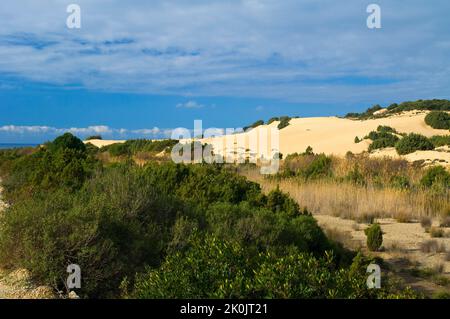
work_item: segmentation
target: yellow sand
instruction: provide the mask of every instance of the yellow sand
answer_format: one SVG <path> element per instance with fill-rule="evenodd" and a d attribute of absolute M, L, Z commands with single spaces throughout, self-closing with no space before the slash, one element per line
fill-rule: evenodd
<path fill-rule="evenodd" d="M 371 140 L 364 140 L 359 143 L 354 142 L 356 135 L 361 139 L 371 131 L 376 130 L 379 125 L 389 126 L 401 133 L 419 133 L 428 137 L 435 135 L 445 135 L 449 134 L 448 130 L 442 130 L 434 129 L 424 123 L 424 118 L 428 112 L 410 111 L 401 114 L 383 118 L 360 121 L 335 117 L 323 117 L 291 119 L 290 125 L 279 131 L 279 150 L 285 156 L 294 152 L 302 153 L 310 145 L 315 153 L 324 153 L 329 155 L 344 156 L 349 150 L 355 154 L 367 151 Z M 438 151 L 422 151 L 404 156 L 404 158 L 411 161 L 420 160 L 440 160 L 442 164 L 450 163 L 450 153 L 445 150 Z M 214 145 L 215 153 L 222 154 L 231 150 L 225 146 L 225 137 L 207 138 L 200 141 Z M 393 148 L 375 152 L 370 156 L 388 156 L 398 158 L 399 156 Z M 245 148 L 248 148 L 248 132 L 234 135 L 234 139 L 246 138 Z M 276 127 L 279 122 L 273 122 L 268 127 Z M 259 130 L 267 128 L 267 124 L 254 129 Z M 231 145 L 237 142 L 235 141 Z"/>
<path fill-rule="evenodd" d="M 90 140 L 84 141 L 85 145 L 89 143 L 99 148 L 103 147 L 104 146 L 108 146 L 114 144 L 121 143 L 125 143 L 125 140 L 105 140 L 98 139 L 94 139 Z"/>

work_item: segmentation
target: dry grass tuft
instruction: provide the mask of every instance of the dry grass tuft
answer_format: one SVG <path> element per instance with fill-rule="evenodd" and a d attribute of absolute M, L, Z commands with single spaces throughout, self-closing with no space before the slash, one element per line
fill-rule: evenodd
<path fill-rule="evenodd" d="M 431 227 L 429 231 L 430 232 L 430 236 L 434 238 L 440 238 L 444 237 L 445 233 L 443 230 L 443 229 L 436 227 Z"/>
<path fill-rule="evenodd" d="M 421 243 L 420 250 L 424 253 L 441 253 L 446 252 L 446 248 L 444 244 L 443 243 L 439 243 L 435 240 L 428 240 Z"/>

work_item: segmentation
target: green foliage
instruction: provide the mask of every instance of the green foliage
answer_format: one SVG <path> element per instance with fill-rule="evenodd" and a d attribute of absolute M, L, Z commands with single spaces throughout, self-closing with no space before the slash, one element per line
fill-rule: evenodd
<path fill-rule="evenodd" d="M 297 203 L 291 198 L 282 192 L 280 190 L 278 186 L 275 190 L 270 191 L 267 196 L 267 200 L 266 207 L 274 212 L 284 212 L 290 215 L 294 216 L 300 214 L 300 209 Z"/>
<path fill-rule="evenodd" d="M 290 122 L 291 118 L 287 116 L 283 116 L 279 118 L 280 122 L 277 127 L 278 127 L 279 131 L 280 130 L 288 126 Z"/>
<path fill-rule="evenodd" d="M 171 163 L 150 163 L 143 167 L 138 167 L 130 162 L 118 163 L 103 167 L 93 157 L 96 151 L 89 146 L 84 148 L 73 138 L 67 135 L 42 148 L 28 151 L 0 151 L 0 170 L 6 183 L 7 194 L 16 194 L 15 201 L 0 217 L 0 265 L 15 268 L 23 267 L 30 270 L 38 282 L 63 290 L 67 276 L 66 266 L 73 263 L 81 265 L 83 285 L 77 293 L 83 297 L 117 297 L 121 289 L 125 296 L 144 298 L 190 298 L 194 297 L 285 298 L 361 298 L 411 296 L 408 292 L 397 293 L 389 288 L 369 291 L 366 287 L 365 260 L 359 257 L 350 265 L 353 254 L 328 239 L 311 214 L 278 188 L 264 196 L 258 184 L 251 182 L 222 165 L 184 165 Z M 311 161 L 302 172 L 309 178 L 331 175 L 331 158 L 324 155 L 296 155 Z M 165 149 L 168 145 L 143 142 L 127 143 L 128 154 L 147 147 L 152 150 Z M 127 293 L 127 287 L 134 287 Z"/>
<path fill-rule="evenodd" d="M 116 156 L 114 157 L 122 156 L 126 156 L 131 154 L 128 145 L 127 145 L 123 143 L 116 143 L 107 147 L 107 149 L 111 156 Z"/>
<path fill-rule="evenodd" d="M 329 177 L 332 175 L 331 166 L 332 162 L 331 158 L 325 155 L 325 154 L 321 154 L 316 157 L 306 169 L 303 173 L 303 176 L 307 179 L 313 179 L 323 177 Z"/>
<path fill-rule="evenodd" d="M 71 150 L 77 151 L 84 152 L 86 148 L 83 142 L 78 138 L 74 136 L 70 133 L 66 133 L 63 135 L 58 137 L 52 142 L 47 144 L 47 148 L 52 152 L 56 152 L 60 150 L 70 149 Z"/>
<path fill-rule="evenodd" d="M 428 114 L 425 118 L 425 123 L 435 129 L 450 129 L 450 116 L 447 112 L 437 111 L 433 111 Z"/>
<path fill-rule="evenodd" d="M 69 133 L 67 133 L 57 138 L 53 142 L 47 143 L 46 147 L 40 148 L 36 151 L 11 159 L 8 164 L 10 168 L 3 178 L 3 184 L 5 188 L 5 195 L 8 200 L 12 202 L 21 198 L 25 198 L 36 192 L 51 191 L 61 187 L 73 190 L 80 188 L 84 182 L 95 170 L 99 169 L 99 164 L 92 154 L 88 152 L 88 148 L 83 143 L 83 142 Z"/>
<path fill-rule="evenodd" d="M 366 185 L 366 181 L 363 174 L 362 174 L 358 168 L 358 167 L 355 166 L 347 175 L 345 178 L 345 180 L 353 184 L 358 185 L 362 185 L 362 186 Z"/>
<path fill-rule="evenodd" d="M 394 175 L 390 180 L 391 187 L 401 189 L 407 189 L 411 187 L 410 181 L 409 180 L 407 176 L 401 175 Z"/>
<path fill-rule="evenodd" d="M 270 118 L 267 122 L 267 126 L 268 125 L 276 121 L 279 121 L 279 117 L 274 117 Z"/>
<path fill-rule="evenodd" d="M 433 150 L 434 146 L 429 139 L 422 135 L 413 133 L 410 134 L 401 139 L 395 146 L 397 151 L 399 155 L 403 155 L 411 153 L 420 150 Z"/>
<path fill-rule="evenodd" d="M 428 169 L 427 170 L 421 180 L 421 185 L 427 187 L 431 187 L 435 185 L 438 186 L 442 186 L 445 188 L 450 188 L 450 174 L 444 167 L 440 166 L 435 166 Z"/>
<path fill-rule="evenodd" d="M 354 144 L 355 142 L 356 144 L 361 142 L 361 140 L 357 135 L 354 140 Z"/>
<path fill-rule="evenodd" d="M 435 135 L 437 136 L 433 136 L 429 139 L 432 144 L 436 147 L 446 146 L 450 146 L 450 135 L 441 136 L 439 135 Z"/>
<path fill-rule="evenodd" d="M 383 126 L 381 125 L 377 127 L 377 132 L 384 133 L 397 133 L 397 132 L 394 128 L 387 126 Z"/>
<path fill-rule="evenodd" d="M 101 135 L 92 135 L 94 136 L 90 136 L 85 139 L 86 141 L 93 140 L 101 140 L 103 139 Z"/>
<path fill-rule="evenodd" d="M 314 155 L 313 148 L 310 146 L 308 146 L 303 154 L 304 155 Z"/>
<path fill-rule="evenodd" d="M 368 249 L 372 251 L 376 251 L 379 250 L 382 244 L 383 240 L 383 236 L 381 228 L 379 224 L 372 224 L 372 225 L 368 227 L 365 231 L 366 237 L 367 235 L 367 245 Z"/>
<path fill-rule="evenodd" d="M 399 140 L 399 138 L 395 135 L 389 133 L 383 132 L 377 133 L 379 132 L 372 132 L 369 134 L 369 138 L 373 140 L 368 149 L 370 151 L 377 149 L 380 149 L 388 147 L 394 147 Z"/>
<path fill-rule="evenodd" d="M 61 191 L 53 192 L 51 196 L 26 200 L 12 206 L 8 213 L 3 215 L 1 219 L 2 228 L 0 233 L 0 259 L 4 262 L 29 269 L 37 279 L 60 289 L 63 288 L 64 279 L 67 275 L 65 269 L 70 263 L 77 263 L 83 270 L 83 286 L 81 292 L 83 296 L 107 296 L 117 288 L 122 277 L 131 275 L 144 264 L 156 266 L 165 246 L 170 237 L 170 228 L 175 221 L 176 215 L 185 209 L 177 200 L 158 192 L 140 176 L 139 172 L 132 170 L 114 170 L 89 183 L 80 192 L 72 193 Z"/>
<path fill-rule="evenodd" d="M 382 109 L 382 107 L 381 106 L 377 104 L 367 109 L 365 112 L 361 113 L 349 113 L 344 116 L 347 118 L 352 118 L 365 119 L 369 118 L 377 111 Z"/>
<path fill-rule="evenodd" d="M 168 151 L 172 149 L 172 147 L 178 143 L 178 141 L 169 139 L 165 140 L 152 140 L 138 139 L 136 140 L 128 140 L 124 143 L 118 143 L 107 146 L 102 148 L 102 151 L 108 151 L 113 156 L 126 156 L 135 155 L 140 152 L 146 152 L 159 153 L 163 151 Z"/>
<path fill-rule="evenodd" d="M 393 103 L 389 108 L 389 113 L 397 113 L 405 111 L 418 110 L 444 111 L 450 111 L 450 101 L 444 99 L 438 100 L 440 99 L 435 99 L 431 100 L 420 100 L 412 102 L 404 102 L 398 105 Z"/>
<path fill-rule="evenodd" d="M 406 111 L 417 110 L 443 111 L 450 111 L 450 100 L 444 100 L 434 99 L 432 100 L 422 100 L 405 102 L 398 104 L 394 103 L 387 107 L 388 111 L 379 116 L 390 116 L 388 115 Z M 373 117 L 373 113 L 381 109 L 382 106 L 376 105 L 361 113 L 349 113 L 344 117 L 349 118 L 367 119 Z"/>
<path fill-rule="evenodd" d="M 251 128 L 255 128 L 259 126 L 264 125 L 264 120 L 259 120 L 255 122 L 252 125 L 244 127 L 244 129 L 243 127 L 244 131 L 246 131 Z"/>
<path fill-rule="evenodd" d="M 196 298 L 248 298 L 256 299 L 271 298 L 393 298 L 403 297 L 412 298 L 416 295 L 408 291 L 401 291 L 393 294 L 387 289 L 393 289 L 387 279 L 383 289 L 368 289 L 366 285 L 366 275 L 365 271 L 369 262 L 358 255 L 354 260 L 350 268 L 337 268 L 334 257 L 331 253 L 327 253 L 322 257 L 318 258 L 306 253 L 300 253 L 294 250 L 288 252 L 281 257 L 269 251 L 260 253 L 255 256 L 251 255 L 241 246 L 235 243 L 219 240 L 212 236 L 201 237 L 193 236 L 190 240 L 190 248 L 184 252 L 179 252 L 169 255 L 159 269 L 148 269 L 144 273 L 138 274 L 131 294 L 131 298 L 184 298 L 189 299 Z"/>

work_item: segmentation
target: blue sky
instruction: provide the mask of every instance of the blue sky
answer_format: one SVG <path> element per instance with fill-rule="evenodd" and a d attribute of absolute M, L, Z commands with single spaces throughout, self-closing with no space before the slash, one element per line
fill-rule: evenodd
<path fill-rule="evenodd" d="M 82 137 L 97 133 L 109 138 L 163 137 L 174 127 L 192 128 L 194 119 L 202 119 L 205 127 L 237 127 L 279 115 L 305 116 L 336 115 L 363 110 L 374 104 L 386 105 L 407 100 L 450 97 L 450 2 L 444 0 L 376 1 L 349 0 L 345 1 L 319 0 L 186 0 L 156 1 L 80 0 L 18 0 L 0 4 L 0 142 L 42 142 L 68 130 Z M 378 3 L 382 10 L 382 30 L 369 30 L 366 26 L 366 6 L 371 3 Z M 82 29 L 66 28 L 66 8 L 72 2 L 81 6 Z"/>

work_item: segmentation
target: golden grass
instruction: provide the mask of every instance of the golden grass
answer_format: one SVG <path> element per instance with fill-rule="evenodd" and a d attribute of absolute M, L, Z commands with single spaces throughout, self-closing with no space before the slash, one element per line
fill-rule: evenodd
<path fill-rule="evenodd" d="M 371 186 L 362 186 L 349 183 L 343 183 L 325 180 L 319 180 L 303 182 L 292 178 L 277 180 L 264 178 L 257 170 L 249 170 L 240 172 L 247 178 L 260 184 L 263 190 L 267 192 L 273 189 L 278 185 L 282 191 L 286 192 L 302 206 L 306 206 L 313 214 L 323 214 L 366 222 L 373 218 L 394 218 L 399 221 L 406 222 L 417 220 L 424 216 L 438 216 L 448 213 L 450 206 L 450 197 L 448 192 L 444 195 L 439 195 L 427 190 L 414 191 L 391 188 L 379 188 Z"/>

